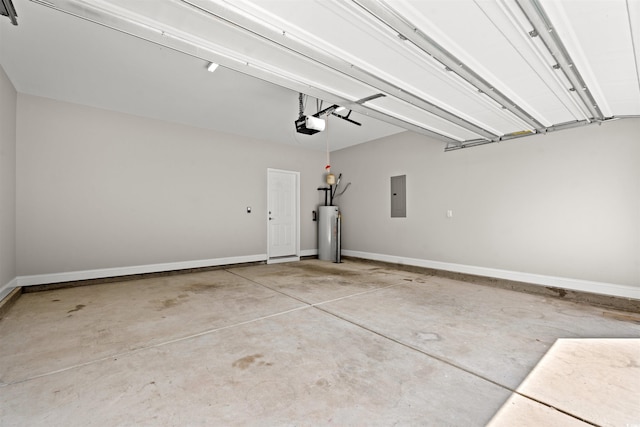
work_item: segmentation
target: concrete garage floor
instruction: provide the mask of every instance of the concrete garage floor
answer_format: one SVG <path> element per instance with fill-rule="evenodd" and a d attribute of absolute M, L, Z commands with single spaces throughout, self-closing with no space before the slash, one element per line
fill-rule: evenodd
<path fill-rule="evenodd" d="M 309 260 L 294 263 L 250 266 L 24 294 L 0 321 L 0 426 L 65 426 L 318 425 L 486 425 L 640 425 L 640 321 L 637 315 L 553 298 L 478 285 L 351 260 L 338 264 Z"/>

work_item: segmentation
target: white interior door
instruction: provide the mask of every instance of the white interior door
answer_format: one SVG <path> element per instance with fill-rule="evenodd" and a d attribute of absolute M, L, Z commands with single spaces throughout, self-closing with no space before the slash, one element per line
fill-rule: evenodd
<path fill-rule="evenodd" d="M 272 169 L 268 169 L 268 263 L 299 260 L 299 172 L 288 171 Z"/>

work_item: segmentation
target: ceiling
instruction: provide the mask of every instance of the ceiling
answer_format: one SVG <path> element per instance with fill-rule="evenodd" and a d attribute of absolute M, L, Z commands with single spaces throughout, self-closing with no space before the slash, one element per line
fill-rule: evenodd
<path fill-rule="evenodd" d="M 227 132 L 279 143 L 334 150 L 408 130 L 437 138 L 447 150 L 457 149 L 615 119 L 640 116 L 640 0 L 228 0 L 13 0 L 18 17 L 16 27 L 6 18 L 0 19 L 0 63 L 19 92 Z M 299 114 L 299 93 L 304 93 L 305 114 L 310 115 L 333 105 L 345 106 L 359 126 L 330 114 L 321 116 L 327 120 L 327 130 L 313 135 L 296 134 L 294 123 Z M 210 61 L 221 65 L 213 73 L 206 71 Z"/>

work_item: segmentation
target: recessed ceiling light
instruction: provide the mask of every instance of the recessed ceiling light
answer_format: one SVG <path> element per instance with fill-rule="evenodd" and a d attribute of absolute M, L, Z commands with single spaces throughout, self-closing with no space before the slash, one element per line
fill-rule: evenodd
<path fill-rule="evenodd" d="M 211 61 L 207 67 L 207 69 L 209 72 L 213 72 L 218 68 L 219 64 L 212 62 Z"/>

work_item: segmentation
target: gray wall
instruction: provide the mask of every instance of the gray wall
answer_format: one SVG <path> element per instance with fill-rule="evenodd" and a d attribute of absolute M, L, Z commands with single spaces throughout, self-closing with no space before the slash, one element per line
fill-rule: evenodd
<path fill-rule="evenodd" d="M 15 192 L 11 179 L 13 140 L 2 133 L 2 281 L 12 277 L 262 254 L 266 253 L 266 171 L 268 167 L 301 171 L 301 249 L 316 249 L 316 230 L 310 213 L 322 199 L 316 188 L 321 185 L 325 161 L 322 153 L 31 96 L 17 94 L 17 218 L 10 212 Z M 409 132 L 332 153 L 332 170 L 343 173 L 343 182 L 353 184 L 338 201 L 343 211 L 343 249 L 355 251 L 631 286 L 640 285 L 640 120 L 623 120 L 599 126 L 590 126 L 444 154 L 443 144 Z M 390 218 L 390 176 L 407 175 L 407 218 Z M 2 120 L 10 124 L 16 95 L 6 77 L 2 77 Z M 17 271 L 13 267 L 14 259 L 12 222 L 17 221 Z M 446 218 L 446 210 L 453 210 L 453 218 Z M 252 206 L 253 214 L 245 213 L 246 206 Z"/>
<path fill-rule="evenodd" d="M 16 182 L 16 108 L 17 92 L 0 65 L 0 299 L 2 295 L 2 289 L 16 277 Z"/>
<path fill-rule="evenodd" d="M 408 132 L 335 152 L 332 156 L 332 164 L 352 185 L 339 202 L 343 215 L 343 249 L 481 267 L 623 285 L 640 286 L 640 119 L 627 119 L 599 126 L 595 125 L 474 148 L 445 153 L 441 143 Z M 390 176 L 407 175 L 407 218 L 390 218 Z M 447 218 L 446 210 L 453 210 L 453 218 Z"/>
<path fill-rule="evenodd" d="M 320 199 L 317 188 L 322 182 L 325 160 L 322 152 L 252 140 L 246 138 L 26 95 L 18 94 L 17 201 L 17 272 L 20 276 L 266 254 L 266 186 L 267 168 L 301 171 L 301 250 L 316 249 L 316 229 L 310 215 Z M 254 208 L 251 214 L 246 213 L 246 206 Z"/>

